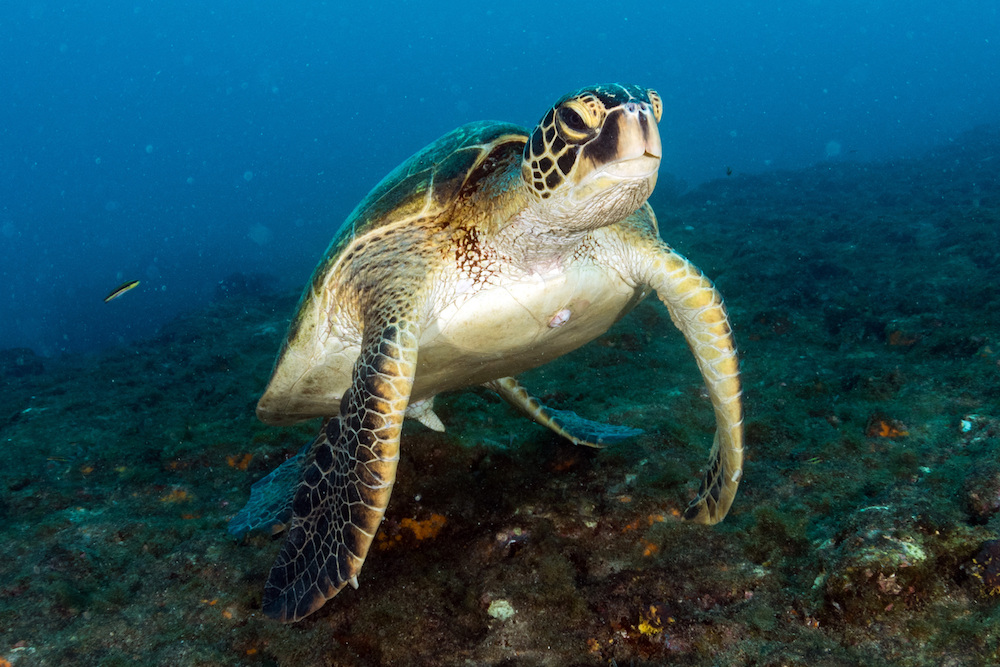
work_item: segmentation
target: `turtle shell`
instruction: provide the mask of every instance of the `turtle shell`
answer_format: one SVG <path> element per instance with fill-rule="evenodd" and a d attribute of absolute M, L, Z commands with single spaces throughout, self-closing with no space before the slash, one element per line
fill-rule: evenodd
<path fill-rule="evenodd" d="M 446 212 L 466 189 L 477 187 L 479 176 L 510 161 L 490 159 L 499 156 L 520 155 L 529 133 L 523 128 L 509 123 L 483 121 L 460 126 L 416 153 L 383 178 L 357 206 L 340 229 L 316 268 L 300 299 L 297 311 L 291 322 L 267 391 L 258 406 L 258 416 L 267 423 L 290 423 L 314 416 L 333 414 L 339 397 L 330 398 L 349 381 L 350 367 L 345 358 L 328 360 L 319 349 L 330 334 L 324 302 L 330 297 L 328 279 L 335 266 L 356 239 L 384 226 L 401 225 L 437 218 Z M 305 396 L 307 403 L 321 394 L 327 397 L 315 400 L 310 407 L 292 410 L 289 406 Z M 315 373 L 315 379 L 302 380 Z"/>
<path fill-rule="evenodd" d="M 414 154 L 382 179 L 355 208 L 333 240 L 316 272 L 315 277 L 321 276 L 327 267 L 355 237 L 387 224 L 436 217 L 446 210 L 455 200 L 470 177 L 499 145 L 513 143 L 523 146 L 530 133 L 524 128 L 513 124 L 496 121 L 479 121 L 458 127 Z"/>

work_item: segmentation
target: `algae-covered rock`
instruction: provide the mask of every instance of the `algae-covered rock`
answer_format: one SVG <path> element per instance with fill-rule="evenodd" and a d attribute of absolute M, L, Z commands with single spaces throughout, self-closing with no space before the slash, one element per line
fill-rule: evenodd
<path fill-rule="evenodd" d="M 993 540 L 984 541 L 981 548 L 965 568 L 972 581 L 976 583 L 977 592 L 986 598 L 997 598 L 1000 594 L 1000 540 Z"/>
<path fill-rule="evenodd" d="M 976 529 L 958 524 L 938 528 L 933 520 L 914 512 L 916 508 L 894 503 L 864 507 L 846 522 L 847 530 L 821 544 L 817 550 L 825 569 L 815 581 L 814 590 L 822 596 L 825 620 L 839 620 L 866 625 L 891 613 L 914 608 L 932 596 L 948 590 L 961 576 L 961 565 L 975 550 L 981 539 Z"/>
<path fill-rule="evenodd" d="M 1000 463 L 993 461 L 985 461 L 982 466 L 971 471 L 965 482 L 965 500 L 967 509 L 974 519 L 981 521 L 986 521 L 1000 510 Z"/>

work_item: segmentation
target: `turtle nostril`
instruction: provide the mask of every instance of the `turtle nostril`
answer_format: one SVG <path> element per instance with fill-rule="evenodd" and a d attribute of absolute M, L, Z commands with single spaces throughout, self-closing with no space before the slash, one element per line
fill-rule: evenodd
<path fill-rule="evenodd" d="M 636 112 L 639 107 L 638 106 L 635 102 L 628 102 L 626 105 L 626 110 L 633 113 Z"/>

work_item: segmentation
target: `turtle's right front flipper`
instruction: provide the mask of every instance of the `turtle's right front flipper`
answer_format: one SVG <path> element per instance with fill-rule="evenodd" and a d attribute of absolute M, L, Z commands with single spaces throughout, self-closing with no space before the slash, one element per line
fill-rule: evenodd
<path fill-rule="evenodd" d="M 266 582 L 262 604 L 264 613 L 278 621 L 297 621 L 313 613 L 348 583 L 357 586 L 357 577 L 388 504 L 398 464 L 400 430 L 412 386 L 417 357 L 417 326 L 394 317 L 384 325 L 366 327 L 362 350 L 353 370 L 352 385 L 342 399 L 339 418 L 329 420 L 307 454 L 293 501 L 290 530 Z"/>
<path fill-rule="evenodd" d="M 513 377 L 503 377 L 485 384 L 486 387 L 493 390 L 511 405 L 537 423 L 551 430 L 575 444 L 599 448 L 644 433 L 641 429 L 602 423 L 586 419 L 571 411 L 555 409 L 542 404 L 540 400 L 533 396 Z"/>

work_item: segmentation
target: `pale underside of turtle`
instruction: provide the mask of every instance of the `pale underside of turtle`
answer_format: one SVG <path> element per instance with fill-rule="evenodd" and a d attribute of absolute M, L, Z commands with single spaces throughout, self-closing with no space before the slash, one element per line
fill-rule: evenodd
<path fill-rule="evenodd" d="M 257 413 L 263 421 L 280 425 L 323 416 L 320 434 L 298 454 L 253 486 L 249 503 L 229 524 L 235 535 L 256 528 L 289 531 L 264 590 L 263 611 L 277 620 L 295 621 L 311 614 L 357 577 L 387 507 L 396 472 L 402 421 L 407 415 L 438 431 L 445 428 L 432 410 L 434 395 L 479 384 L 490 388 L 535 421 L 577 444 L 602 446 L 641 431 L 586 420 L 571 412 L 545 407 L 519 384 L 514 376 L 552 360 L 598 337 L 654 290 L 692 350 L 714 406 L 717 429 L 702 487 L 684 514 L 687 519 L 710 525 L 723 519 L 732 504 L 742 472 L 743 420 L 737 355 L 723 301 L 709 279 L 659 238 L 655 217 L 646 200 L 654 187 L 661 151 L 658 128 L 663 103 L 654 91 L 628 85 L 612 84 L 581 89 L 559 100 L 533 131 L 497 121 L 463 125 L 422 150 L 391 172 L 355 209 L 334 240 L 305 291 Z"/>

